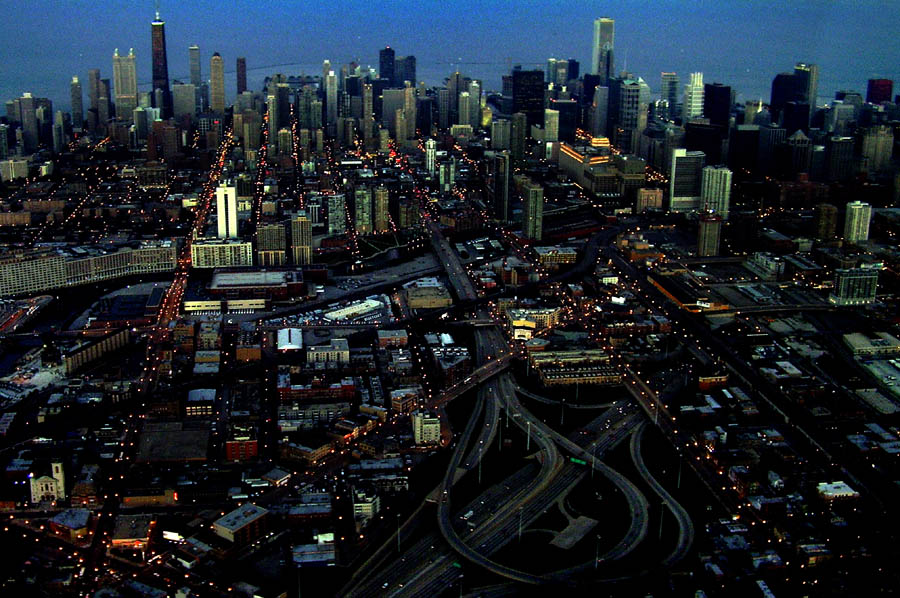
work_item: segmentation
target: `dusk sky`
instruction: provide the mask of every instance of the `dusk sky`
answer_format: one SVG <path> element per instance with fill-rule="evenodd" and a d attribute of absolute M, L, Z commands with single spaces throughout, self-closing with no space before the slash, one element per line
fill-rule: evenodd
<path fill-rule="evenodd" d="M 888 77 L 900 83 L 900 36 L 895 35 L 900 18 L 900 1 L 792 0 L 786 3 L 712 1 L 678 2 L 665 0 L 614 2 L 553 1 L 479 2 L 474 0 L 401 2 L 397 1 L 308 3 L 270 0 L 265 2 L 194 0 L 190 2 L 161 1 L 160 11 L 166 26 L 170 78 L 188 79 L 188 45 L 199 44 L 203 58 L 203 78 L 208 78 L 209 56 L 216 50 L 225 58 L 227 100 L 233 101 L 235 57 L 247 56 L 250 88 L 259 89 L 263 76 L 273 73 L 317 73 L 323 58 L 337 66 L 355 59 L 364 65 L 377 65 L 377 51 L 387 43 L 400 55 L 415 54 L 418 60 L 418 78 L 434 86 L 456 68 L 468 76 L 484 79 L 486 90 L 498 89 L 508 63 L 543 67 L 549 57 L 579 59 L 584 73 L 589 69 L 593 18 L 606 15 L 616 20 L 615 57 L 617 72 L 626 66 L 631 73 L 643 77 L 658 94 L 660 71 L 677 71 L 684 84 L 690 71 L 702 71 L 706 82 L 718 81 L 735 87 L 741 99 L 768 98 L 772 77 L 802 60 L 820 65 L 819 102 L 827 101 L 836 89 L 850 88 L 864 92 L 868 77 Z M 116 47 L 123 53 L 134 47 L 142 91 L 150 88 L 150 24 L 154 13 L 152 1 L 21 0 L 5 3 L 2 30 L 0 96 L 6 101 L 27 91 L 50 98 L 59 109 L 69 109 L 68 83 L 74 74 L 86 81 L 88 68 L 99 67 L 104 78 L 112 76 L 111 56 Z"/>

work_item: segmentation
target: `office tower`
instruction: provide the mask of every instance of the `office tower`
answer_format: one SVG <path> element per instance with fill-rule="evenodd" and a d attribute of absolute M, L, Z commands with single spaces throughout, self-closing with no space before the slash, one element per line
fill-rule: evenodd
<path fill-rule="evenodd" d="M 217 235 L 219 239 L 234 238 L 238 238 L 237 195 L 237 186 L 231 181 L 227 181 L 217 186 L 216 191 L 217 223 Z"/>
<path fill-rule="evenodd" d="M 828 139 L 826 145 L 826 179 L 829 181 L 845 181 L 852 177 L 854 170 L 854 138 L 850 137 L 834 136 Z"/>
<path fill-rule="evenodd" d="M 854 201 L 848 203 L 846 207 L 844 233 L 843 237 L 846 242 L 853 243 L 868 242 L 869 234 L 869 229 L 872 211 L 871 205 L 860 201 Z"/>
<path fill-rule="evenodd" d="M 90 69 L 88 72 L 88 85 L 89 107 L 96 112 L 98 108 L 99 100 L 100 76 L 100 69 Z"/>
<path fill-rule="evenodd" d="M 288 155 L 292 153 L 293 144 L 292 133 L 290 129 L 286 128 L 280 128 L 277 133 L 277 151 L 279 155 Z"/>
<path fill-rule="evenodd" d="M 814 112 L 817 103 L 818 81 L 818 66 L 814 64 L 797 63 L 794 69 L 794 73 L 797 78 L 796 98 L 799 102 L 807 104 L 810 108 L 810 113 Z"/>
<path fill-rule="evenodd" d="M 346 233 L 347 213 L 346 215 L 345 197 L 343 194 L 327 195 L 328 235 L 339 235 Z"/>
<path fill-rule="evenodd" d="M 277 135 L 278 131 L 277 118 L 277 112 L 278 108 L 277 103 L 277 96 L 274 94 L 268 94 L 266 103 L 268 120 L 266 124 L 267 130 L 267 143 L 271 146 L 277 146 Z"/>
<path fill-rule="evenodd" d="M 781 121 L 782 127 L 790 134 L 799 130 L 805 133 L 809 131 L 810 105 L 804 102 L 790 101 L 785 104 L 782 112 Z"/>
<path fill-rule="evenodd" d="M 559 111 L 551 109 L 545 109 L 543 126 L 544 130 L 544 141 L 550 143 L 559 141 L 559 124 L 560 116 Z"/>
<path fill-rule="evenodd" d="M 544 90 L 543 73 L 539 70 L 528 70 L 514 69 L 512 73 L 512 80 L 513 88 L 512 92 L 513 108 L 513 113 L 524 113 L 527 118 L 528 127 L 541 124 L 543 120 L 544 98 Z"/>
<path fill-rule="evenodd" d="M 727 128 L 729 124 L 732 91 L 730 86 L 727 86 L 720 83 L 704 84 L 703 105 L 703 114 L 705 118 L 709 119 L 710 123 L 717 126 Z"/>
<path fill-rule="evenodd" d="M 694 118 L 702 116 L 704 103 L 704 94 L 703 73 L 691 73 L 689 83 L 685 85 L 685 89 L 682 110 L 682 122 L 686 123 Z"/>
<path fill-rule="evenodd" d="M 701 215 L 699 222 L 697 255 L 701 257 L 718 256 L 719 254 L 722 223 L 722 217 L 717 214 L 707 212 Z"/>
<path fill-rule="evenodd" d="M 373 86 L 367 82 L 362 88 L 362 117 L 361 122 L 363 139 L 367 149 L 369 148 L 374 137 L 374 109 Z"/>
<path fill-rule="evenodd" d="M 22 97 L 15 100 L 18 106 L 18 121 L 22 126 L 22 145 L 26 153 L 30 153 L 37 149 L 40 140 L 39 135 L 39 130 L 36 113 L 37 105 L 34 98 L 31 93 L 25 92 Z"/>
<path fill-rule="evenodd" d="M 762 100 L 746 101 L 745 103 L 743 125 L 754 125 L 760 123 L 756 123 L 757 116 L 763 112 L 763 104 Z"/>
<path fill-rule="evenodd" d="M 614 19 L 603 17 L 594 20 L 592 54 L 592 73 L 600 76 L 600 80 L 601 84 L 606 85 L 610 77 L 614 76 L 614 61 L 613 57 L 614 39 Z"/>
<path fill-rule="evenodd" d="M 219 53 L 215 52 L 212 56 L 210 62 L 210 109 L 213 113 L 220 114 L 224 114 L 225 110 L 224 62 Z"/>
<path fill-rule="evenodd" d="M 137 107 L 137 86 L 135 56 L 132 48 L 127 56 L 120 56 L 116 48 L 113 57 L 113 76 L 115 88 L 115 101 L 118 119 L 127 121 L 131 119 L 133 110 Z"/>
<path fill-rule="evenodd" d="M 798 76 L 793 73 L 779 73 L 773 78 L 771 89 L 770 103 L 769 103 L 772 122 L 776 123 L 780 123 L 785 105 L 791 101 L 796 101 L 798 97 L 798 87 L 800 80 Z"/>
<path fill-rule="evenodd" d="M 438 128 L 442 130 L 449 129 L 451 122 L 451 110 L 450 91 L 446 88 L 438 88 L 437 93 L 438 121 Z"/>
<path fill-rule="evenodd" d="M 836 236 L 838 211 L 837 207 L 831 204 L 825 203 L 820 203 L 815 208 L 814 223 L 816 238 L 820 240 L 831 240 Z"/>
<path fill-rule="evenodd" d="M 867 86 L 866 103 L 877 104 L 884 102 L 890 102 L 892 97 L 893 89 L 893 81 L 889 79 L 869 79 Z"/>
<path fill-rule="evenodd" d="M 58 154 L 62 152 L 65 144 L 65 118 L 62 111 L 57 111 L 54 115 L 54 119 L 52 127 L 52 144 L 54 153 Z"/>
<path fill-rule="evenodd" d="M 426 169 L 430 175 L 434 175 L 435 171 L 436 149 L 436 143 L 434 139 L 428 139 L 425 144 L 426 162 Z"/>
<path fill-rule="evenodd" d="M 238 95 L 247 90 L 247 76 L 246 57 L 238 57 L 236 60 L 236 92 Z"/>
<path fill-rule="evenodd" d="M 105 131 L 105 129 L 111 117 L 111 109 L 110 105 L 111 91 L 110 79 L 101 79 L 99 85 L 98 112 L 98 119 L 100 128 Z"/>
<path fill-rule="evenodd" d="M 661 72 L 661 82 L 660 95 L 661 99 L 667 102 L 667 110 L 665 117 L 670 120 L 674 120 L 678 114 L 678 98 L 679 78 L 676 72 Z"/>
<path fill-rule="evenodd" d="M 392 87 L 396 85 L 395 76 L 395 51 L 388 46 L 379 51 L 379 77 L 383 79 L 387 79 L 389 87 Z"/>
<path fill-rule="evenodd" d="M 173 99 L 173 114 L 176 119 L 182 118 L 186 115 L 194 116 L 196 109 L 196 89 L 194 85 L 190 84 L 186 84 L 174 83 L 171 88 Z"/>
<path fill-rule="evenodd" d="M 656 209 L 661 210 L 663 206 L 663 190 L 655 188 L 638 188 L 636 195 L 636 203 L 635 212 L 639 214 L 648 209 Z"/>
<path fill-rule="evenodd" d="M 71 109 L 72 119 L 72 125 L 75 130 L 79 131 L 83 128 L 84 124 L 83 98 L 82 87 L 77 76 L 73 76 L 70 86 Z"/>
<path fill-rule="evenodd" d="M 634 153 L 638 151 L 640 135 L 647 126 L 647 118 L 650 96 L 650 89 L 643 79 L 639 78 L 637 80 L 631 79 L 622 80 L 619 86 L 619 125 L 617 133 L 617 145 L 623 153 Z"/>
<path fill-rule="evenodd" d="M 189 53 L 190 83 L 198 88 L 202 85 L 200 50 L 197 45 L 192 45 L 188 48 Z"/>
<path fill-rule="evenodd" d="M 493 120 L 491 127 L 491 148 L 497 150 L 506 150 L 510 148 L 510 138 L 511 132 L 510 128 L 511 122 L 508 120 L 505 119 L 501 120 Z"/>
<path fill-rule="evenodd" d="M 470 104 L 472 104 L 470 95 L 468 91 L 459 92 L 458 103 L 458 109 L 457 122 L 454 124 L 471 124 L 472 117 L 471 112 L 474 112 L 474 107 Z"/>
<path fill-rule="evenodd" d="M 299 211 L 291 220 L 291 243 L 293 263 L 296 265 L 304 265 L 312 263 L 312 224 L 307 211 Z"/>
<path fill-rule="evenodd" d="M 510 130 L 510 151 L 512 160 L 517 163 L 524 160 L 525 154 L 526 137 L 528 129 L 527 118 L 526 113 L 518 112 L 512 115 Z"/>
<path fill-rule="evenodd" d="M 670 212 L 688 212 L 700 209 L 702 170 L 705 165 L 706 157 L 704 153 L 699 151 L 691 151 L 681 148 L 674 148 L 672 155 L 669 186 Z"/>
<path fill-rule="evenodd" d="M 841 136 L 846 135 L 850 132 L 851 126 L 856 118 L 856 107 L 841 100 L 834 100 L 826 112 L 824 127 L 826 132 Z"/>
<path fill-rule="evenodd" d="M 559 113 L 558 134 L 558 140 L 573 143 L 575 140 L 575 135 L 581 108 L 577 100 L 566 99 L 551 99 L 548 106 Z"/>
<path fill-rule="evenodd" d="M 830 302 L 837 305 L 847 306 L 873 304 L 876 300 L 879 273 L 883 265 L 879 263 L 872 264 L 864 264 L 857 268 L 836 269 L 833 290 L 829 297 Z"/>
<path fill-rule="evenodd" d="M 732 171 L 724 166 L 715 166 L 709 165 L 702 169 L 700 210 L 714 213 L 720 216 L 722 220 L 727 220 L 729 211 L 732 176 Z"/>
<path fill-rule="evenodd" d="M 260 266 L 282 266 L 286 264 L 286 237 L 284 224 L 280 222 L 274 223 L 261 223 L 257 228 L 255 238 L 256 242 L 257 264 Z"/>
<path fill-rule="evenodd" d="M 416 82 L 416 56 L 405 56 L 395 59 L 395 74 L 394 79 L 395 85 L 400 86 L 404 85 L 406 81 L 410 82 L 414 87 Z"/>
<path fill-rule="evenodd" d="M 481 94 L 481 86 L 479 81 L 471 81 L 468 86 L 468 91 L 470 98 L 470 121 L 462 124 L 470 124 L 474 130 L 478 130 L 481 126 L 481 119 L 483 103 L 484 99 Z"/>
<path fill-rule="evenodd" d="M 557 64 L 558 60 L 554 58 L 549 58 L 547 61 L 547 66 L 545 74 L 545 79 L 546 83 L 551 84 L 555 84 L 557 80 Z"/>
<path fill-rule="evenodd" d="M 609 95 L 609 88 L 605 86 L 597 86 L 594 90 L 590 116 L 591 135 L 594 137 L 608 137 L 608 117 Z"/>
<path fill-rule="evenodd" d="M 170 92 L 166 50 L 165 29 L 165 23 L 161 20 L 157 11 L 155 18 L 151 25 L 152 51 L 152 80 L 153 90 L 161 90 L 161 104 L 154 106 L 160 109 L 162 118 L 167 120 L 171 115 L 171 96 Z"/>
<path fill-rule="evenodd" d="M 375 188 L 373 196 L 373 211 L 374 231 L 378 233 L 390 231 L 389 198 L 389 194 L 388 189 L 382 185 Z"/>
<path fill-rule="evenodd" d="M 416 92 L 415 88 L 411 86 L 404 87 L 404 98 L 403 111 L 406 124 L 406 139 L 416 138 Z"/>
<path fill-rule="evenodd" d="M 544 199 L 542 186 L 527 179 L 522 187 L 524 216 L 523 217 L 523 233 L 526 238 L 538 241 L 542 239 L 542 233 L 543 205 Z"/>
<path fill-rule="evenodd" d="M 395 137 L 397 132 L 395 128 L 396 122 L 396 111 L 404 109 L 406 102 L 406 93 L 405 89 L 385 89 L 382 93 L 381 101 L 383 118 L 382 119 L 382 126 L 386 127 Z"/>
<path fill-rule="evenodd" d="M 395 133 L 395 140 L 399 142 L 404 141 L 409 138 L 407 136 L 408 125 L 405 111 L 402 109 L 396 109 L 394 117 L 393 126 Z"/>
<path fill-rule="evenodd" d="M 503 151 L 501 152 L 495 152 L 491 159 L 489 166 L 489 173 L 488 190 L 492 200 L 494 217 L 503 222 L 509 221 L 509 188 L 511 172 L 510 160 L 510 156 L 509 152 Z"/>
<path fill-rule="evenodd" d="M 137 140 L 142 141 L 147 139 L 149 131 L 149 120 L 146 108 L 140 106 L 134 110 L 132 114 L 132 119 L 134 126 L 135 135 Z"/>
<path fill-rule="evenodd" d="M 328 130 L 329 134 L 333 135 L 336 133 L 337 113 L 338 106 L 337 101 L 337 78 L 333 70 L 329 70 L 325 80 L 326 102 L 326 116 L 325 123 Z"/>
<path fill-rule="evenodd" d="M 868 172 L 873 173 L 882 172 L 890 166 L 894 140 L 893 127 L 886 125 L 876 125 L 861 129 L 858 133 L 860 155 L 865 159 Z"/>

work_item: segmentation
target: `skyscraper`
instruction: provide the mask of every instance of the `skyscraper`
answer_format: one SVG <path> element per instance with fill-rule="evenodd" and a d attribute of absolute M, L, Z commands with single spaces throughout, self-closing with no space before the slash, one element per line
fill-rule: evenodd
<path fill-rule="evenodd" d="M 115 90 L 115 100 L 117 115 L 120 120 L 128 121 L 132 120 L 132 112 L 137 106 L 137 85 L 135 56 L 132 48 L 127 56 L 120 56 L 116 48 L 113 57 L 113 75 Z"/>
<path fill-rule="evenodd" d="M 165 33 L 165 22 L 160 19 L 158 10 L 151 25 L 152 51 L 152 78 L 153 90 L 161 90 L 162 105 L 157 105 L 161 112 L 161 117 L 165 119 L 169 118 L 172 110 L 167 61 Z"/>
<path fill-rule="evenodd" d="M 246 57 L 238 57 L 236 60 L 236 92 L 238 95 L 247 90 L 247 76 Z"/>
<path fill-rule="evenodd" d="M 491 148 L 497 150 L 504 150 L 510 148 L 510 137 L 511 133 L 510 126 L 510 121 L 505 119 L 493 120 L 491 127 Z"/>
<path fill-rule="evenodd" d="M 512 115 L 510 130 L 510 154 L 514 162 L 519 162 L 523 160 L 525 156 L 525 146 L 528 126 L 526 113 L 518 112 Z"/>
<path fill-rule="evenodd" d="M 794 69 L 794 73 L 797 77 L 797 100 L 809 105 L 811 114 L 815 111 L 818 89 L 818 66 L 814 64 L 801 63 L 797 63 Z"/>
<path fill-rule="evenodd" d="M 434 139 L 429 139 L 425 142 L 426 164 L 426 169 L 430 175 L 434 175 L 435 171 L 436 149 L 436 143 Z"/>
<path fill-rule="evenodd" d="M 463 91 L 459 93 L 458 102 L 458 111 L 457 122 L 454 124 L 466 125 L 471 124 L 472 117 L 471 113 L 475 110 L 472 104 L 470 95 L 468 91 Z"/>
<path fill-rule="evenodd" d="M 388 46 L 379 51 L 379 74 L 380 78 L 388 80 L 389 87 L 396 85 L 395 76 L 395 51 Z"/>
<path fill-rule="evenodd" d="M 719 215 L 722 220 L 727 220 L 729 211 L 732 176 L 732 171 L 724 166 L 710 166 L 702 168 L 700 209 Z"/>
<path fill-rule="evenodd" d="M 191 84 L 199 88 L 202 83 L 201 70 L 200 48 L 196 45 L 192 45 L 188 48 L 189 52 L 190 82 Z"/>
<path fill-rule="evenodd" d="M 697 255 L 701 257 L 715 256 L 719 255 L 720 242 L 722 223 L 722 217 L 717 214 L 707 212 L 701 215 L 699 223 L 698 236 L 698 244 Z"/>
<path fill-rule="evenodd" d="M 594 90 L 593 99 L 591 107 L 591 115 L 590 119 L 591 125 L 591 134 L 595 137 L 606 137 L 608 133 L 609 88 L 605 86 L 597 86 Z"/>
<path fill-rule="evenodd" d="M 850 243 L 868 242 L 869 235 L 869 231 L 872 209 L 870 204 L 859 201 L 848 202 L 846 206 L 844 233 L 844 240 Z"/>
<path fill-rule="evenodd" d="M 814 223 L 817 239 L 824 240 L 831 240 L 836 236 L 837 226 L 837 217 L 838 211 L 836 206 L 826 203 L 822 203 L 815 206 Z"/>
<path fill-rule="evenodd" d="M 512 75 L 513 90 L 512 88 L 513 113 L 521 112 L 526 114 L 528 126 L 542 124 L 544 104 L 544 82 L 543 72 L 539 70 L 522 70 L 517 68 L 513 70 Z"/>
<path fill-rule="evenodd" d="M 217 186 L 216 191 L 217 223 L 217 236 L 222 239 L 238 237 L 237 198 L 237 188 L 235 184 L 229 180 Z"/>
<path fill-rule="evenodd" d="M 647 115 L 650 97 L 650 89 L 642 78 L 622 80 L 619 84 L 619 125 L 616 142 L 623 153 L 636 153 L 638 149 L 640 136 L 647 125 Z"/>
<path fill-rule="evenodd" d="M 509 152 L 503 151 L 501 152 L 496 152 L 491 159 L 489 166 L 489 181 L 488 190 L 492 199 L 494 216 L 503 223 L 509 220 L 509 188 L 511 172 L 510 163 L 510 156 Z"/>
<path fill-rule="evenodd" d="M 99 104 L 100 73 L 100 69 L 90 69 L 88 72 L 88 86 L 89 108 L 96 112 Z"/>
<path fill-rule="evenodd" d="M 284 222 L 271 222 L 269 223 L 260 223 L 256 231 L 256 242 L 257 264 L 260 266 L 283 266 L 286 262 L 286 239 Z"/>
<path fill-rule="evenodd" d="M 210 110 L 215 113 L 222 114 L 225 112 L 225 97 L 224 74 L 224 61 L 217 51 L 212 56 L 210 62 Z"/>
<path fill-rule="evenodd" d="M 557 142 L 559 139 L 559 127 L 560 115 L 559 111 L 551 109 L 544 109 L 544 121 L 543 125 L 544 129 L 544 142 Z"/>
<path fill-rule="evenodd" d="M 674 148 L 672 156 L 669 185 L 670 211 L 675 212 L 687 212 L 694 211 L 700 208 L 702 173 L 706 157 L 704 153 L 699 151 L 691 151 L 681 148 Z"/>
<path fill-rule="evenodd" d="M 704 94 L 703 73 L 698 72 L 690 74 L 690 81 L 685 87 L 684 98 L 682 108 L 682 120 L 685 124 L 693 118 L 703 116 Z"/>
<path fill-rule="evenodd" d="M 82 87 L 77 76 L 73 76 L 70 86 L 71 109 L 72 119 L 72 126 L 77 131 L 82 129 L 84 124 L 83 97 Z"/>
<path fill-rule="evenodd" d="M 866 103 L 879 104 L 883 102 L 890 102 L 892 97 L 893 89 L 893 81 L 889 79 L 880 78 L 878 79 L 869 79 L 867 86 Z"/>
<path fill-rule="evenodd" d="M 333 70 L 329 70 L 324 80 L 326 95 L 326 118 L 325 122 L 329 135 L 336 135 L 336 126 L 338 114 L 337 82 L 337 78 Z"/>
<path fill-rule="evenodd" d="M 304 265 L 312 263 L 312 235 L 311 222 L 306 211 L 300 211 L 291 219 L 291 242 L 293 262 L 296 265 Z"/>
<path fill-rule="evenodd" d="M 414 87 L 416 82 L 416 57 L 412 55 L 398 58 L 395 61 L 394 80 L 394 84 L 398 86 L 403 86 L 406 81 L 409 81 Z"/>
<path fill-rule="evenodd" d="M 592 73 L 600 76 L 600 81 L 602 85 L 606 85 L 610 77 L 614 76 L 614 60 L 613 56 L 614 40 L 614 20 L 606 17 L 594 19 L 592 53 Z"/>
<path fill-rule="evenodd" d="M 374 228 L 375 232 L 385 232 L 390 230 L 389 199 L 389 193 L 387 187 L 382 185 L 375 188 L 373 196 L 373 214 Z"/>
<path fill-rule="evenodd" d="M 542 240 L 543 197 L 543 189 L 540 184 L 535 183 L 530 180 L 526 180 L 522 187 L 524 216 L 523 217 L 523 233 L 526 238 L 534 240 Z"/>
<path fill-rule="evenodd" d="M 347 218 L 346 213 L 345 197 L 343 194 L 327 195 L 328 235 L 338 235 L 346 232 L 346 222 Z"/>
<path fill-rule="evenodd" d="M 667 109 L 666 118 L 673 120 L 678 116 L 678 96 L 679 78 L 676 72 L 663 72 L 661 75 L 661 82 L 660 95 L 661 99 L 667 102 Z"/>
<path fill-rule="evenodd" d="M 731 87 L 718 83 L 704 84 L 703 103 L 703 116 L 709 120 L 711 124 L 721 127 L 728 128 L 731 105 Z"/>
<path fill-rule="evenodd" d="M 886 170 L 890 166 L 894 142 L 894 133 L 893 128 L 887 125 L 878 125 L 863 128 L 859 132 L 859 153 L 866 161 L 866 167 L 869 172 L 874 173 Z"/>

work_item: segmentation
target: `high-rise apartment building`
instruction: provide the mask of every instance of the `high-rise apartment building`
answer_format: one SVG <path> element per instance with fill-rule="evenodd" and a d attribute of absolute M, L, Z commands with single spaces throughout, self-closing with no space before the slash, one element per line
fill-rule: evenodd
<path fill-rule="evenodd" d="M 543 228 L 543 207 L 544 199 L 542 186 L 528 179 L 522 186 L 524 214 L 523 219 L 523 233 L 526 238 L 534 240 L 541 240 Z"/>
<path fill-rule="evenodd" d="M 491 125 L 491 148 L 497 150 L 504 150 L 509 149 L 511 132 L 510 128 L 511 122 L 505 119 L 499 119 L 493 121 Z"/>
<path fill-rule="evenodd" d="M 425 142 L 426 164 L 426 169 L 429 174 L 433 176 L 435 172 L 436 156 L 436 143 L 434 139 L 429 139 Z"/>
<path fill-rule="evenodd" d="M 710 166 L 702 168 L 701 190 L 700 209 L 719 215 L 723 221 L 728 219 L 732 178 L 732 171 L 724 166 Z"/>
<path fill-rule="evenodd" d="M 257 265 L 262 266 L 282 266 L 286 264 L 286 237 L 284 224 L 280 222 L 272 222 L 268 223 L 262 223 L 257 227 L 255 239 L 256 245 Z"/>
<path fill-rule="evenodd" d="M 228 181 L 216 187 L 217 224 L 217 236 L 221 239 L 238 238 L 237 186 L 232 182 Z"/>
<path fill-rule="evenodd" d="M 853 243 L 868 242 L 869 235 L 869 231 L 872 209 L 870 204 L 859 201 L 848 202 L 846 207 L 844 233 L 843 237 L 846 242 Z"/>
<path fill-rule="evenodd" d="M 865 159 L 865 167 L 869 172 L 874 173 L 885 171 L 890 166 L 894 143 L 894 129 L 887 125 L 878 125 L 863 128 L 859 132 L 859 141 L 858 146 L 861 157 Z"/>
<path fill-rule="evenodd" d="M 135 56 L 132 48 L 127 56 L 120 56 L 116 48 L 113 57 L 113 75 L 115 94 L 116 113 L 120 120 L 128 121 L 132 120 L 132 112 L 137 106 L 137 82 Z"/>
<path fill-rule="evenodd" d="M 210 63 L 210 109 L 213 113 L 220 114 L 224 114 L 225 110 L 224 62 L 219 53 L 215 52 L 211 58 Z"/>
<path fill-rule="evenodd" d="M 346 233 L 347 216 L 345 201 L 345 197 L 343 194 L 327 195 L 328 235 L 338 235 Z"/>
<path fill-rule="evenodd" d="M 592 59 L 592 73 L 600 76 L 600 84 L 606 85 L 609 79 L 614 76 L 614 60 L 613 56 L 614 42 L 614 19 L 605 17 L 594 19 L 593 30 Z"/>
<path fill-rule="evenodd" d="M 650 95 L 650 89 L 642 78 L 635 79 L 625 79 L 619 83 L 619 126 L 617 132 L 617 144 L 623 153 L 637 153 L 639 145 L 640 136 L 646 127 Z"/>
<path fill-rule="evenodd" d="M 365 187 L 355 189 L 354 198 L 354 226 L 358 234 L 366 234 L 372 232 L 372 202 L 371 191 Z"/>
<path fill-rule="evenodd" d="M 701 215 L 699 222 L 697 255 L 703 257 L 718 256 L 720 251 L 720 243 L 722 224 L 722 218 L 717 214 L 707 212 Z"/>
<path fill-rule="evenodd" d="M 837 226 L 838 210 L 836 206 L 826 203 L 822 203 L 815 206 L 814 219 L 814 225 L 816 233 L 816 238 L 820 240 L 831 240 L 836 236 L 837 230 Z"/>
<path fill-rule="evenodd" d="M 373 211 L 374 231 L 378 233 L 390 231 L 389 196 L 388 188 L 382 185 L 375 188 L 373 195 Z"/>
<path fill-rule="evenodd" d="M 170 118 L 172 110 L 167 61 L 165 33 L 165 22 L 161 20 L 158 11 L 151 25 L 152 51 L 152 78 L 153 92 L 160 89 L 161 95 L 161 105 L 154 106 L 160 109 L 161 117 L 165 119 Z"/>
<path fill-rule="evenodd" d="M 291 220 L 291 243 L 293 263 L 296 265 L 306 265 L 312 263 L 312 223 L 306 211 L 299 211 Z"/>

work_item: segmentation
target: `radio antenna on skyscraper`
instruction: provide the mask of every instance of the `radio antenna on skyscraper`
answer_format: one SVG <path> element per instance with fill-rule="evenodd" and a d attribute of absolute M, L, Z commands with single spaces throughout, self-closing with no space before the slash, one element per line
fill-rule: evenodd
<path fill-rule="evenodd" d="M 155 19 L 156 21 L 160 21 L 160 11 L 159 0 L 155 0 Z"/>

